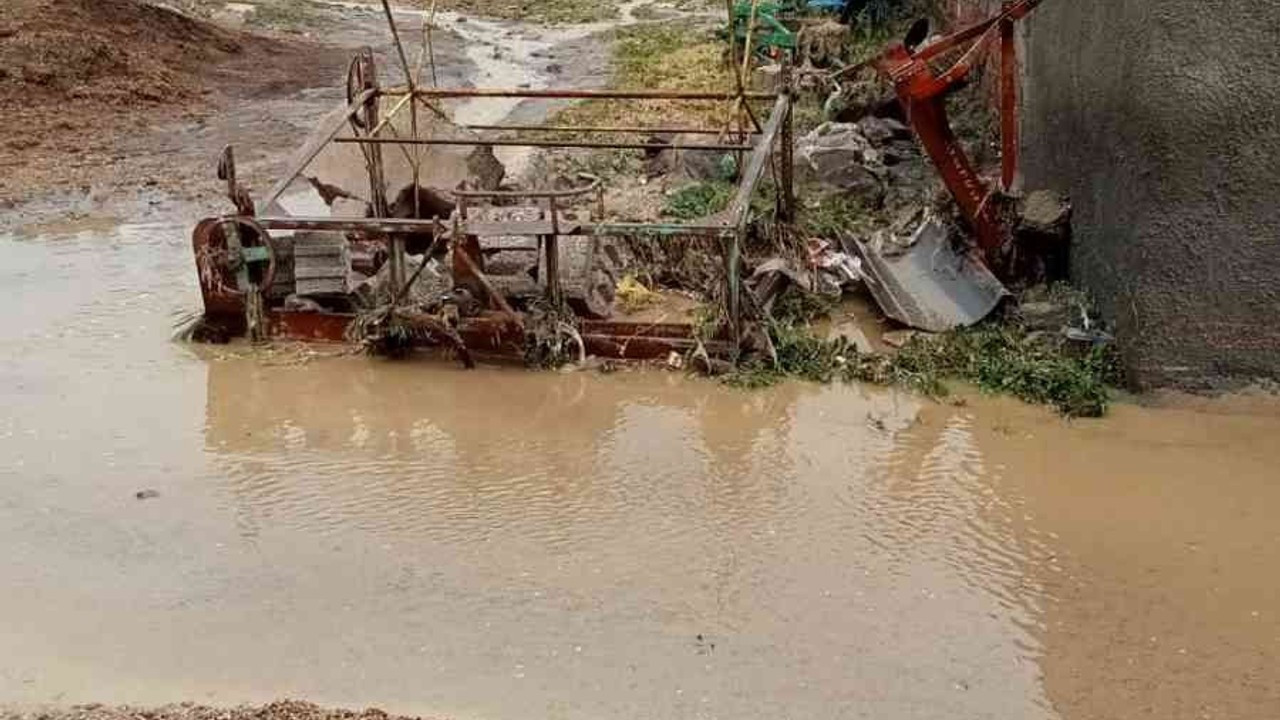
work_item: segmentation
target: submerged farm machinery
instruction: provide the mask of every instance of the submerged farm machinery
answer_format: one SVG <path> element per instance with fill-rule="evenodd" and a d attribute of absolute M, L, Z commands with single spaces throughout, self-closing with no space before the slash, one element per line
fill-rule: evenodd
<path fill-rule="evenodd" d="M 444 346 L 469 365 L 474 355 L 526 358 L 538 344 L 574 345 L 577 353 L 617 359 L 657 359 L 698 350 L 733 362 L 768 305 L 743 285 L 743 253 L 766 177 L 773 184 L 772 235 L 788 238 L 794 220 L 792 90 L 787 62 L 776 92 L 751 92 L 735 62 L 735 87 L 725 92 L 441 87 L 420 83 L 404 52 L 390 8 L 384 5 L 403 76 L 398 84 L 383 85 L 372 52 L 361 52 L 349 66 L 345 101 L 321 121 L 282 177 L 259 202 L 237 181 L 234 153 L 225 150 L 218 170 L 234 212 L 199 221 L 192 238 L 205 310 L 201 333 L 213 341 L 238 336 L 329 341 L 376 339 L 392 347 Z M 891 318 L 929 329 L 966 324 L 986 314 L 1005 293 L 996 278 L 1010 271 L 1015 218 L 1003 208 L 1016 171 L 1016 97 L 1013 25 L 1040 1 L 1016 0 L 991 19 L 924 44 L 896 43 L 857 69 L 871 67 L 893 84 L 905 119 L 940 173 L 978 242 L 968 251 L 935 238 L 890 258 L 858 243 L 866 285 Z M 592 175 L 554 178 L 538 187 L 505 186 L 494 148 L 667 150 L 669 137 L 681 136 L 681 152 L 732 154 L 737 183 L 727 209 L 689 223 L 623 221 L 610 212 L 610 187 Z M 720 286 L 706 291 L 716 310 L 712 319 L 640 320 L 614 315 L 614 292 L 635 243 L 699 244 L 717 258 Z M 726 111 L 718 127 L 664 127 L 660 119 L 640 118 L 630 127 L 456 124 L 443 109 L 445 102 L 586 100 L 611 103 L 721 103 Z M 985 49 L 1001 47 L 1003 163 L 999 187 L 987 182 L 971 165 L 948 124 L 942 99 L 977 66 Z M 932 65 L 950 53 L 960 58 L 940 72 Z M 336 167 L 345 186 L 323 179 Z M 290 202 L 319 195 L 325 205 Z"/>

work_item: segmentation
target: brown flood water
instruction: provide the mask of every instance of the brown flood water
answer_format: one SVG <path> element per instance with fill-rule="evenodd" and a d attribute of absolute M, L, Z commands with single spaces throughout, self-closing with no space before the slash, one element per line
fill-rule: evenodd
<path fill-rule="evenodd" d="M 933 404 L 887 390 L 799 385 L 748 393 L 665 373 L 559 374 L 490 368 L 468 373 L 440 363 L 408 363 L 192 348 L 167 341 L 175 315 L 198 304 L 183 227 L 91 225 L 0 239 L 0 547 L 0 703 L 241 703 L 285 697 L 455 718 L 1258 718 L 1280 718 L 1280 407 L 1272 400 L 1149 408 L 1121 405 L 1105 420 L 1072 423 L 1013 401 L 971 397 L 961 406 Z"/>

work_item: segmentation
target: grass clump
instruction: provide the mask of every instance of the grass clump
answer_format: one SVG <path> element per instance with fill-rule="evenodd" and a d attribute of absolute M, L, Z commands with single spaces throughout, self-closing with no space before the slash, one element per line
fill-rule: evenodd
<path fill-rule="evenodd" d="M 646 24 L 617 30 L 611 63 L 613 75 L 611 89 L 630 90 L 646 89 L 657 90 L 726 91 L 732 89 L 732 77 L 722 59 L 725 46 L 709 32 L 675 24 Z M 639 124 L 636 118 L 647 118 L 664 125 L 696 125 L 713 126 L 727 110 L 726 105 L 714 101 L 677 103 L 657 100 L 620 101 L 588 100 L 561 111 L 549 123 L 559 125 L 598 126 L 625 126 Z"/>
<path fill-rule="evenodd" d="M 871 212 L 862 201 L 853 196 L 823 191 L 818 188 L 797 188 L 797 196 L 810 198 L 802 205 L 799 215 L 800 229 L 807 235 L 816 237 L 835 238 L 865 224 L 873 217 Z"/>
<path fill-rule="evenodd" d="M 438 7 L 481 16 L 504 19 L 556 24 L 598 22 L 615 18 L 618 14 L 618 3 L 611 0 L 442 0 Z"/>
<path fill-rule="evenodd" d="M 815 334 L 810 324 L 812 309 L 798 313 L 784 309 L 767 322 L 767 332 L 777 355 L 776 363 L 764 358 L 751 359 L 724 377 L 733 386 L 752 388 L 768 386 L 789 378 L 824 383 L 843 381 L 902 386 L 935 398 L 948 395 L 947 379 L 970 383 L 985 392 L 1009 394 L 1031 403 L 1049 405 L 1067 417 L 1100 417 L 1106 413 L 1110 398 L 1109 387 L 1120 384 L 1124 377 L 1115 347 L 1103 345 L 1081 348 L 1027 329 L 1016 323 L 995 320 L 933 336 L 918 335 L 893 356 L 861 352 L 844 338 L 825 339 Z"/>
<path fill-rule="evenodd" d="M 1096 346 L 1080 351 L 1045 339 L 1016 325 L 987 322 L 974 327 L 957 330 L 932 338 L 917 338 L 907 344 L 895 359 L 897 365 L 909 369 L 970 382 L 986 392 L 1010 394 L 1031 403 L 1050 405 L 1069 417 L 1099 417 L 1105 414 L 1109 400 L 1109 385 L 1119 383 L 1122 378 L 1116 353 L 1112 345 Z"/>
<path fill-rule="evenodd" d="M 727 207 L 735 192 L 734 186 L 724 182 L 696 182 L 684 186 L 676 190 L 666 197 L 662 211 L 663 215 L 680 220 L 687 221 L 705 217 L 721 211 Z"/>

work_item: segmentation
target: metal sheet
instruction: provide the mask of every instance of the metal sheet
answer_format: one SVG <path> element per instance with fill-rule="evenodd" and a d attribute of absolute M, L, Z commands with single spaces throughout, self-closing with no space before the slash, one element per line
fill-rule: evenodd
<path fill-rule="evenodd" d="M 940 332 L 974 324 L 986 317 L 1009 293 L 984 264 L 969 252 L 959 253 L 952 248 L 945 226 L 935 219 L 929 219 L 914 233 L 912 244 L 904 250 L 880 251 L 855 239 L 844 239 L 846 251 L 855 253 L 861 258 L 868 288 L 886 315 L 909 326 L 932 332 Z"/>

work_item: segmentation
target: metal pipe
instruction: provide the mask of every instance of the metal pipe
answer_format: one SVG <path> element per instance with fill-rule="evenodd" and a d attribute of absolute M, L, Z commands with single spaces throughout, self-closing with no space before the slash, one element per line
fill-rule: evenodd
<path fill-rule="evenodd" d="M 377 145 L 388 144 L 474 146 L 490 146 L 625 149 L 669 149 L 677 147 L 664 143 L 622 143 L 578 141 L 524 140 L 474 140 L 431 138 L 409 139 L 379 138 L 336 138 L 333 142 L 343 144 L 352 143 Z M 749 144 L 699 144 L 697 145 L 680 145 L 678 149 L 688 151 L 752 151 L 756 146 Z"/>

